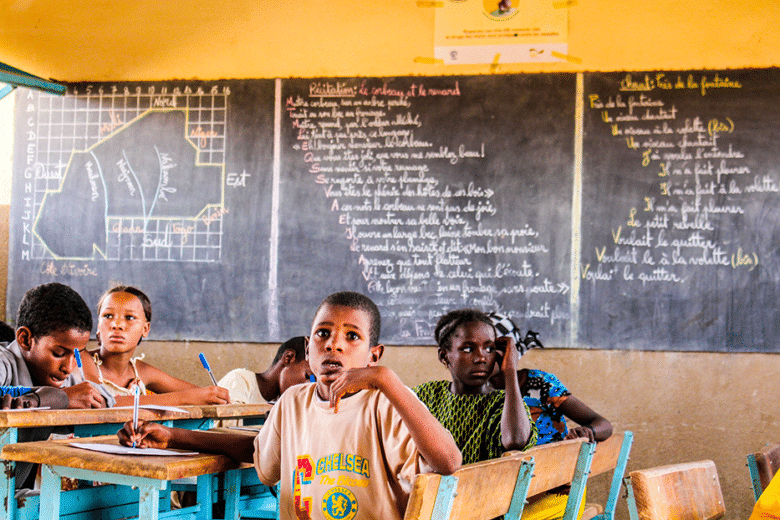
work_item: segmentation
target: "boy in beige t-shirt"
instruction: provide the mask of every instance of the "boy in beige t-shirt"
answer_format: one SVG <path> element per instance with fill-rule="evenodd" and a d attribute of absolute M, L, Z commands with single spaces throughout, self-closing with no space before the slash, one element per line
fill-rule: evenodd
<path fill-rule="evenodd" d="M 204 432 L 165 427 L 155 423 L 140 423 L 137 433 L 129 421 L 119 433 L 120 442 L 128 446 L 134 441 L 141 447 L 172 447 L 222 453 L 240 461 L 253 461 L 260 480 L 268 486 L 281 482 L 280 519 L 393 520 L 403 517 L 411 481 L 416 473 L 427 470 L 449 475 L 461 466 L 461 455 L 452 437 L 390 369 L 377 365 L 385 347 L 378 343 L 380 320 L 378 309 L 370 299 L 358 293 L 342 292 L 327 297 L 316 311 L 307 348 L 307 360 L 318 382 L 294 387 L 283 394 L 270 413 L 265 425 L 255 439 L 239 434 Z"/>

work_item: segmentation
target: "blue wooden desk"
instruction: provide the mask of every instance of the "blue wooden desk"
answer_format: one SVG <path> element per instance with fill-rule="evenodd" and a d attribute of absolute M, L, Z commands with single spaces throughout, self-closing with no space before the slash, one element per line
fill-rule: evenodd
<path fill-rule="evenodd" d="M 195 518 L 199 520 L 212 520 L 213 474 L 225 473 L 225 485 L 226 519 L 237 519 L 240 488 L 240 468 L 249 466 L 240 464 L 226 456 L 206 454 L 175 456 L 136 456 L 111 454 L 83 449 L 69 445 L 84 439 L 69 439 L 65 440 L 30 442 L 7 445 L 2 450 L 2 457 L 7 460 L 42 464 L 42 483 L 40 499 L 40 519 L 57 520 L 61 517 L 61 477 L 136 487 L 138 491 L 138 517 L 142 520 L 156 520 L 160 518 Z M 197 476 L 198 506 L 170 511 L 161 510 L 160 492 L 168 489 L 172 480 Z M 102 436 L 88 439 L 90 443 L 118 444 L 117 436 Z M 98 487 L 94 489 L 98 494 L 102 490 Z M 93 511 L 93 516 L 100 513 Z"/>
<path fill-rule="evenodd" d="M 132 409 L 128 407 L 107 409 L 72 410 L 0 411 L 0 448 L 18 442 L 19 428 L 40 428 L 51 429 L 57 427 L 68 426 L 72 427 L 76 436 L 83 437 L 98 435 L 112 435 L 126 422 L 132 419 Z M 196 429 L 211 429 L 216 422 L 223 419 L 250 418 L 255 421 L 261 421 L 270 409 L 270 405 L 264 404 L 255 405 L 228 405 L 182 406 L 180 411 L 140 409 L 139 416 L 142 420 L 160 422 L 167 425 Z M 3 460 L 4 472 L 7 477 L 0 487 L 0 501 L 4 506 L 0 516 L 1 520 L 36 520 L 38 516 L 38 497 L 33 497 L 22 500 L 18 503 L 14 500 L 15 486 L 15 461 Z M 89 507 L 83 504 L 98 504 L 101 500 L 92 490 L 87 489 L 66 492 L 66 502 L 73 501 L 76 512 L 79 508 Z M 117 488 L 114 495 L 116 499 L 115 504 L 120 503 L 127 489 Z"/>

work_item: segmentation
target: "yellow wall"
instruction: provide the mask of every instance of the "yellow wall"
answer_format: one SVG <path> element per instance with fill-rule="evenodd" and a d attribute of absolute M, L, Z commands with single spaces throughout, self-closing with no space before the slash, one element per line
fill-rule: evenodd
<path fill-rule="evenodd" d="M 155 79 L 478 74 L 527 72 L 766 67 L 780 65 L 780 3 L 775 0 L 643 1 L 594 0 L 569 2 L 569 55 L 580 61 L 539 65 L 449 66 L 415 63 L 415 57 L 432 58 L 434 10 L 409 0 L 279 2 L 250 0 L 219 1 L 205 0 L 185 6 L 180 2 L 154 0 L 78 2 L 47 2 L 40 0 L 10 0 L 0 5 L 0 60 L 33 73 L 63 81 L 140 80 Z M 729 518 L 747 518 L 753 502 L 744 455 L 778 439 L 780 423 L 778 356 L 771 354 L 727 354 L 549 349 L 531 352 L 520 364 L 553 371 L 579 397 L 613 421 L 616 427 L 637 433 L 629 469 L 708 458 L 717 462 Z M 151 364 L 177 368 L 177 375 L 203 385 L 209 381 L 197 361 L 197 352 L 206 352 L 217 375 L 237 366 L 263 370 L 272 358 L 276 345 L 151 342 L 141 345 Z M 409 384 L 449 377 L 430 347 L 389 347 L 384 361 Z M 8 198 L 3 198 L 10 181 L 10 167 L 2 150 L 9 138 L 0 132 L 0 265 L 7 266 Z M 603 502 L 606 482 L 602 477 L 589 488 L 589 497 Z M 627 519 L 625 501 L 621 501 L 618 518 Z M 8 102 L 0 99 L 0 124 Z M 5 276 L 0 268 L 0 288 L 5 296 Z"/>
<path fill-rule="evenodd" d="M 30 0 L 8 0 L 0 3 L 0 61 L 43 77 L 69 81 L 253 78 L 257 77 L 427 75 L 505 73 L 524 71 L 572 71 L 759 67 L 778 65 L 780 4 L 773 0 L 655 0 L 651 2 L 616 0 L 555 0 L 557 5 L 569 5 L 569 55 L 579 61 L 536 65 L 503 64 L 494 70 L 489 65 L 450 66 L 416 63 L 415 58 L 432 58 L 435 8 L 421 6 L 436 3 L 429 0 L 310 0 L 303 2 L 284 2 L 277 0 L 204 0 L 184 3 L 170 0 L 98 1 L 87 2 Z M 515 5 L 526 3 L 546 0 L 515 0 Z"/>

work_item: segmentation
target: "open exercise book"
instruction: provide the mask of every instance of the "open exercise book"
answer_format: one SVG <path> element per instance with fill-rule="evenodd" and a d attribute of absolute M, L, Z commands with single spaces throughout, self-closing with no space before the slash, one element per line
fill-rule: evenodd
<path fill-rule="evenodd" d="M 113 454 L 126 455 L 151 456 L 186 456 L 197 455 L 197 452 L 150 448 L 135 448 L 116 445 L 112 444 L 94 443 L 77 443 L 75 442 L 68 445 L 93 451 Z"/>

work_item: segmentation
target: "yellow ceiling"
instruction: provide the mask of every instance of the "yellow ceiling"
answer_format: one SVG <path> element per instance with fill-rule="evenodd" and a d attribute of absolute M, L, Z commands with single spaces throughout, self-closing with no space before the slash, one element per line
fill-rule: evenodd
<path fill-rule="evenodd" d="M 569 54 L 575 61 L 555 64 L 446 66 L 421 63 L 419 58 L 432 58 L 436 0 L 316 0 L 293 2 L 258 0 L 113 0 L 0 0 L 0 62 L 58 81 L 72 81 L 248 78 L 253 77 L 468 74 L 501 72 L 766 67 L 780 64 L 780 3 L 775 0 L 656 0 L 652 2 L 616 0 L 562 0 L 557 3 L 569 11 Z M 514 0 L 520 2 L 553 0 Z"/>

